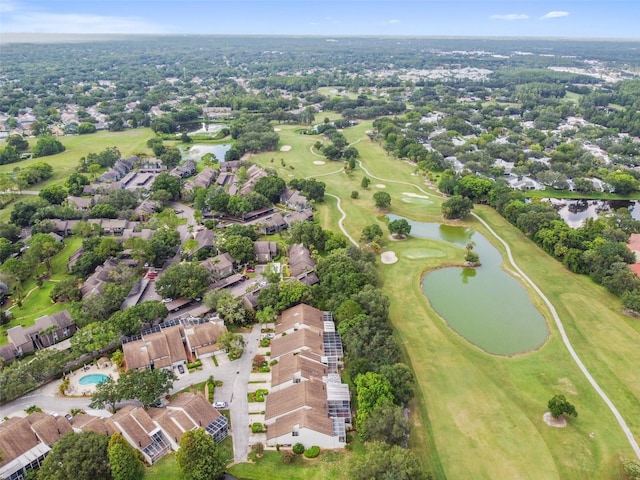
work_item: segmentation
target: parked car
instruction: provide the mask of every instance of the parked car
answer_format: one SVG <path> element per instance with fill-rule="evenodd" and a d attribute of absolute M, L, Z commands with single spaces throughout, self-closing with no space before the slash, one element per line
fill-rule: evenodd
<path fill-rule="evenodd" d="M 162 299 L 162 302 L 165 303 L 169 303 L 173 301 L 173 299 L 171 298 L 166 298 Z"/>
<path fill-rule="evenodd" d="M 180 374 L 184 374 L 185 372 L 183 365 L 178 365 L 177 368 Z"/>
<path fill-rule="evenodd" d="M 219 409 L 224 409 L 228 408 L 228 405 L 226 401 L 219 401 L 214 403 L 214 408 Z"/>

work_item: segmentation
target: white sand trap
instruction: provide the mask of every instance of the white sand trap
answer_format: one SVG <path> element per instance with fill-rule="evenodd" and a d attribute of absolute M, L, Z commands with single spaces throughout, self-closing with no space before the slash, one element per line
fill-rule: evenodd
<path fill-rule="evenodd" d="M 543 419 L 546 424 L 550 426 L 558 428 L 562 428 L 566 427 L 567 423 L 566 419 L 563 417 L 554 418 L 551 414 L 550 412 L 546 412 L 543 416 Z"/>
<path fill-rule="evenodd" d="M 382 184 L 376 184 L 375 187 L 378 188 L 382 189 L 386 188 L 386 185 Z"/>
<path fill-rule="evenodd" d="M 384 264 L 392 264 L 397 262 L 398 260 L 397 256 L 396 256 L 395 252 L 391 251 L 386 251 L 388 252 L 383 252 L 381 255 L 381 262 Z"/>
<path fill-rule="evenodd" d="M 280 149 L 280 151 L 285 152 L 287 152 L 291 150 L 293 148 L 289 145 L 283 145 Z"/>
<path fill-rule="evenodd" d="M 281 131 L 281 128 L 274 128 L 274 131 L 277 132 Z"/>
<path fill-rule="evenodd" d="M 313 164 L 318 165 L 324 165 L 326 162 L 319 160 L 315 160 L 317 161 L 313 161 Z"/>
<path fill-rule="evenodd" d="M 429 197 L 425 195 L 421 195 L 413 193 L 407 192 L 403 192 L 402 194 L 409 197 L 416 198 L 428 199 Z"/>

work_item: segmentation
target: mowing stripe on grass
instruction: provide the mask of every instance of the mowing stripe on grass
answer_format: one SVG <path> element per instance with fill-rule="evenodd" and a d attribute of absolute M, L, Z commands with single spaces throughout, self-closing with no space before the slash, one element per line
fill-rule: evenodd
<path fill-rule="evenodd" d="M 640 447 L 634 437 L 623 417 L 610 399 L 592 376 L 575 351 L 565 331 L 564 326 L 558 315 L 556 310 L 553 305 L 546 296 L 539 288 L 520 268 L 515 262 L 508 244 L 480 217 L 472 211 L 471 215 L 481 222 L 488 230 L 492 235 L 502 243 L 506 250 L 509 261 L 513 267 L 527 282 L 538 294 L 548 307 L 560 332 L 564 344 L 573 359 L 588 381 L 610 409 L 628 440 L 638 459 L 640 459 Z"/>

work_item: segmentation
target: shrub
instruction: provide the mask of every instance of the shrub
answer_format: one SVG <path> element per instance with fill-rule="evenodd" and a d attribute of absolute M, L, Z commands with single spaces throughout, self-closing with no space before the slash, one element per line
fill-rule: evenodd
<path fill-rule="evenodd" d="M 281 453 L 282 460 L 284 464 L 290 464 L 294 461 L 295 457 L 294 453 L 291 453 L 293 452 L 286 450 L 282 450 Z"/>
<path fill-rule="evenodd" d="M 300 443 L 296 443 L 293 447 L 292 449 L 293 453 L 298 454 L 303 454 L 305 450 L 304 445 Z"/>
<path fill-rule="evenodd" d="M 258 354 L 254 356 L 253 361 L 253 366 L 254 370 L 257 370 L 262 367 L 267 363 L 264 356 L 259 354 Z"/>
<path fill-rule="evenodd" d="M 270 366 L 274 366 L 274 365 L 278 364 L 278 360 L 276 359 L 272 360 L 269 363 Z"/>
<path fill-rule="evenodd" d="M 191 370 L 191 369 L 195 369 L 201 367 L 202 365 L 202 361 L 199 359 L 195 361 L 195 362 L 187 364 L 187 368 Z"/>
<path fill-rule="evenodd" d="M 261 347 L 269 347 L 272 340 L 266 337 L 261 339 L 260 344 Z"/>
<path fill-rule="evenodd" d="M 359 197 L 359 192 L 357 191 L 352 191 L 351 194 L 351 198 L 354 199 L 358 199 Z"/>
<path fill-rule="evenodd" d="M 264 433 L 266 430 L 263 424 L 259 422 L 254 422 L 251 427 L 252 433 Z"/>
<path fill-rule="evenodd" d="M 253 453 L 257 454 L 258 455 L 262 455 L 264 451 L 264 446 L 261 442 L 257 442 L 259 443 L 254 444 L 251 449 Z"/>
<path fill-rule="evenodd" d="M 317 446 L 312 446 L 311 448 L 304 451 L 304 456 L 307 458 L 316 458 L 319 454 L 321 449 Z"/>

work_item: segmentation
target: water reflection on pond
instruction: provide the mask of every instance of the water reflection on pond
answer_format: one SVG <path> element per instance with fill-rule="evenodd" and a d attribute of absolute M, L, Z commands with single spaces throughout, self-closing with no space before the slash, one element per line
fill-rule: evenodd
<path fill-rule="evenodd" d="M 421 238 L 444 241 L 463 248 L 471 240 L 476 244 L 475 250 L 479 255 L 483 266 L 475 268 L 449 267 L 430 272 L 422 279 L 422 288 L 432 306 L 450 327 L 471 343 L 492 354 L 509 355 L 525 352 L 540 347 L 544 342 L 548 334 L 547 324 L 543 316 L 532 303 L 527 292 L 519 282 L 501 268 L 502 257 L 499 251 L 482 235 L 468 228 L 428 223 L 415 222 L 408 219 L 412 227 L 411 236 Z M 387 215 L 392 220 L 403 217 Z"/>
<path fill-rule="evenodd" d="M 205 154 L 209 153 L 213 154 L 217 158 L 219 162 L 224 162 L 226 152 L 231 148 L 231 144 L 218 144 L 214 145 L 198 144 L 193 144 L 185 153 L 184 158 L 196 161 L 200 161 Z"/>

